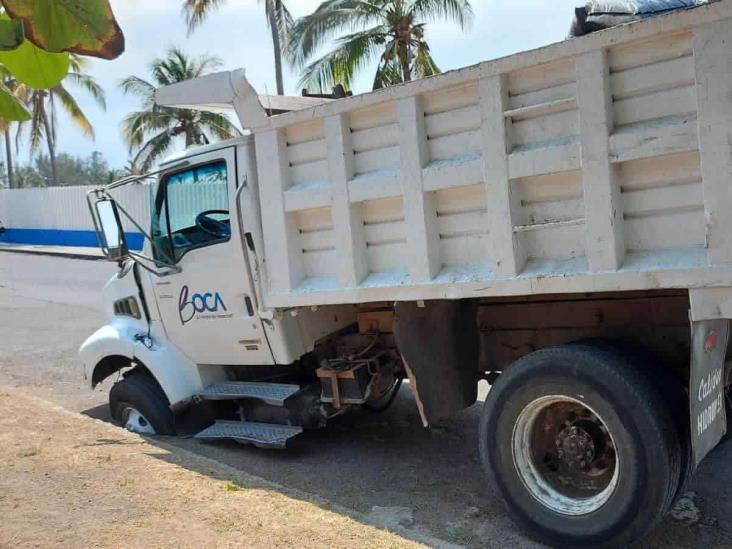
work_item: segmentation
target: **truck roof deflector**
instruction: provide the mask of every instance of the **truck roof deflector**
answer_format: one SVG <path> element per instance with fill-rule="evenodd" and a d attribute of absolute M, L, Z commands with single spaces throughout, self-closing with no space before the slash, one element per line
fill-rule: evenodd
<path fill-rule="evenodd" d="M 258 94 L 246 78 L 244 68 L 233 71 L 220 72 L 160 88 L 156 91 L 155 98 L 156 103 L 161 106 L 184 108 L 217 112 L 227 111 L 234 108 L 243 127 L 252 128 L 266 125 L 268 117 L 265 110 L 260 102 Z"/>

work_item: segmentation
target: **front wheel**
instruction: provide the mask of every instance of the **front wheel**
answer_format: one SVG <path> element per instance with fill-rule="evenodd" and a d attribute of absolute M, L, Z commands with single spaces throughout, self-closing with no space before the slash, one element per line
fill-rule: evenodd
<path fill-rule="evenodd" d="M 110 408 L 113 420 L 133 432 L 150 435 L 174 435 L 176 431 L 175 426 L 175 417 L 169 406 L 169 402 L 163 391 L 155 379 L 143 372 L 135 372 L 127 376 L 113 386 L 110 392 Z"/>
<path fill-rule="evenodd" d="M 505 501 L 511 515 L 528 534 L 541 542 L 565 547 L 626 545 L 640 538 L 662 518 L 671 505 L 679 483 L 681 458 L 679 437 L 668 408 L 639 364 L 620 351 L 586 344 L 575 344 L 538 351 L 519 360 L 502 374 L 491 389 L 483 411 L 480 430 L 480 454 L 486 473 Z"/>

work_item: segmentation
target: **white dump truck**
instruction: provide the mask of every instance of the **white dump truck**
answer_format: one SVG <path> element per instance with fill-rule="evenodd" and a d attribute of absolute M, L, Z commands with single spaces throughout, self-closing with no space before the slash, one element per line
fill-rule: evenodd
<path fill-rule="evenodd" d="M 726 360 L 732 304 L 732 1 L 723 0 L 376 92 L 334 100 L 259 97 L 241 71 L 216 74 L 158 90 L 159 105 L 213 110 L 234 109 L 249 136 L 190 150 L 167 161 L 152 178 L 150 228 L 130 219 L 115 191 L 135 178 L 91 191 L 89 200 L 104 252 L 121 267 L 104 291 L 109 322 L 85 342 L 79 353 L 92 386 L 116 374 L 110 398 L 113 416 L 130 429 L 149 434 L 175 435 L 181 414 L 208 419 L 196 436 L 205 440 L 229 439 L 275 449 L 357 407 L 384 410 L 407 378 L 425 427 L 476 403 L 479 379 L 492 385 L 482 412 L 478 443 L 487 478 L 521 528 L 546 544 L 568 546 L 618 546 L 640 539 L 666 513 L 701 460 L 725 436 L 727 389 L 732 379 Z M 122 228 L 134 223 L 147 237 L 143 252 L 128 251 Z"/>

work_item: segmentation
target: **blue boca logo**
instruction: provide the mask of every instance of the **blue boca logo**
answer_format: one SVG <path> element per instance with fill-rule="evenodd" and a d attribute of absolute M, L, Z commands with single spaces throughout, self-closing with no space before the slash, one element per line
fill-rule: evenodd
<path fill-rule="evenodd" d="M 182 324 L 184 325 L 193 319 L 197 314 L 206 312 L 215 313 L 222 309 L 228 311 L 219 292 L 213 293 L 209 292 L 201 294 L 196 293 L 189 297 L 189 287 L 186 285 L 181 288 L 179 299 L 179 316 Z"/>

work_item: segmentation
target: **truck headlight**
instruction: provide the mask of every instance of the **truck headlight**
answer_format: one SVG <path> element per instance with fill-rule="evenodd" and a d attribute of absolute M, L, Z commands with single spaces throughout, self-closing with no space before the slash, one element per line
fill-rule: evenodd
<path fill-rule="evenodd" d="M 123 299 L 117 300 L 114 304 L 114 315 L 129 316 L 137 319 L 141 319 L 140 307 L 139 306 L 136 298 L 131 296 Z"/>

